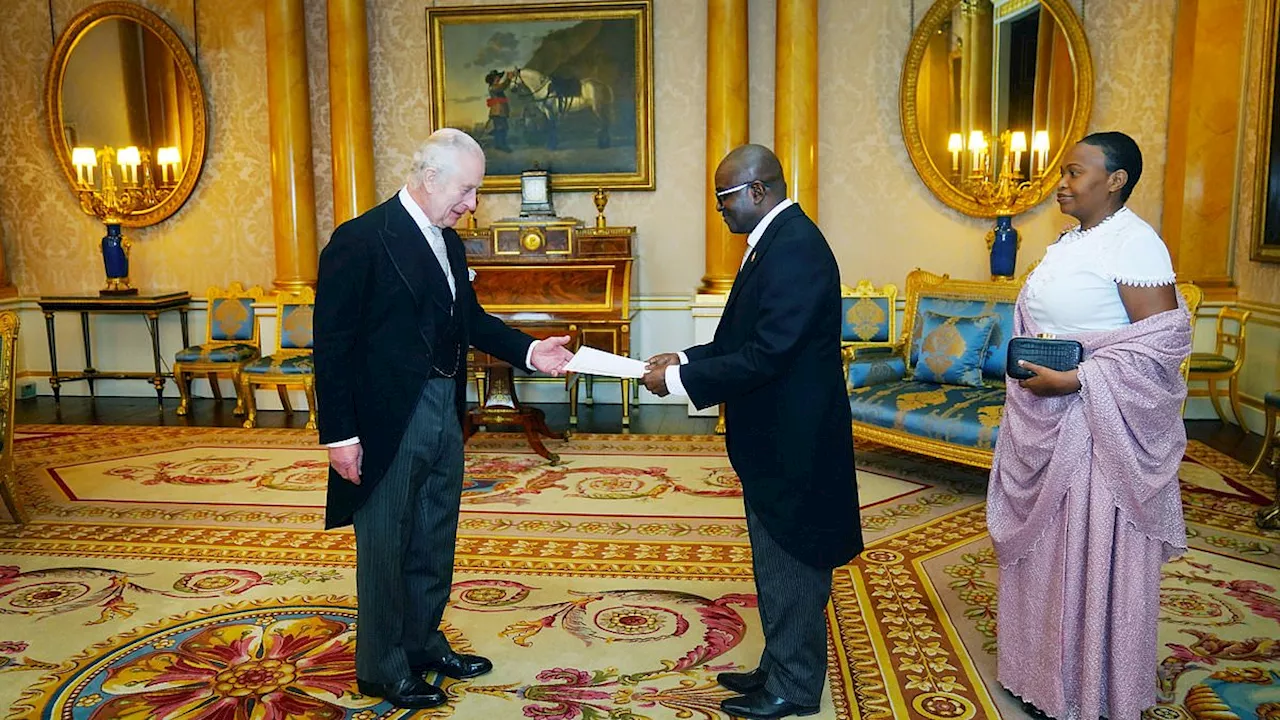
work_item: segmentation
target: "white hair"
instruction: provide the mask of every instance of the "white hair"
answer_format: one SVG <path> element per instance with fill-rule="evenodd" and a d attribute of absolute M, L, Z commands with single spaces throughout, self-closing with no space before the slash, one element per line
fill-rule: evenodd
<path fill-rule="evenodd" d="M 432 133 L 414 154 L 407 182 L 410 187 L 421 187 L 428 170 L 434 171 L 438 176 L 446 176 L 455 169 L 457 160 L 463 152 L 470 152 L 483 159 L 483 150 L 473 137 L 465 132 L 454 128 L 441 128 Z"/>

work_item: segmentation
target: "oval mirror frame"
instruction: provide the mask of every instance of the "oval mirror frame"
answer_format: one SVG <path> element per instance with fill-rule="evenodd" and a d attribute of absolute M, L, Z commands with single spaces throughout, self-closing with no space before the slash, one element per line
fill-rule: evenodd
<path fill-rule="evenodd" d="M 1040 0 L 1041 5 L 1051 13 L 1066 37 L 1071 58 L 1076 96 L 1069 126 L 1062 136 L 1068 139 L 1054 151 L 1046 173 L 1034 182 L 1034 191 L 1024 196 L 1028 199 L 1011 207 L 998 210 L 993 206 L 979 202 L 975 196 L 955 186 L 937 166 L 925 147 L 918 116 L 917 95 L 921 67 L 932 35 L 940 30 L 944 22 L 956 7 L 967 0 L 936 0 L 915 29 L 909 46 L 900 81 L 899 113 L 903 139 L 913 166 L 928 189 L 946 205 L 969 216 L 987 218 L 1021 213 L 1039 204 L 1053 192 L 1058 183 L 1057 168 L 1067 148 L 1079 141 L 1084 135 L 1092 109 L 1094 73 L 1091 57 L 1082 23 L 1066 0 Z"/>
<path fill-rule="evenodd" d="M 76 170 L 71 161 L 71 153 L 63 133 L 62 85 L 72 51 L 83 36 L 96 25 L 109 19 L 125 19 L 137 22 L 160 39 L 173 56 L 191 94 L 192 148 L 177 186 L 154 206 L 125 216 L 120 223 L 127 227 L 145 227 L 161 222 L 175 213 L 191 195 L 202 171 L 206 152 L 207 132 L 206 99 L 195 64 L 188 50 L 172 28 L 159 16 L 146 8 L 127 2 L 113 2 L 95 3 L 74 16 L 54 47 L 46 77 L 46 115 L 54 153 L 73 191 L 77 186 Z"/>

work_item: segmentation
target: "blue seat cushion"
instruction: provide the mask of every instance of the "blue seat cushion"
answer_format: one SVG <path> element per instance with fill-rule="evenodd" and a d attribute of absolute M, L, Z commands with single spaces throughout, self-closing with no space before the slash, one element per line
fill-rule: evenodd
<path fill-rule="evenodd" d="M 1005 399 L 1005 389 L 1001 387 L 971 387 L 907 381 L 854 389 L 850 394 L 850 405 L 854 421 L 887 429 L 902 431 L 917 436 L 973 448 L 989 450 L 994 448 Z"/>
<path fill-rule="evenodd" d="M 176 362 L 239 362 L 255 357 L 259 351 L 257 347 L 251 344 L 236 343 L 224 345 L 199 345 L 186 348 L 178 352 L 175 357 Z"/>
<path fill-rule="evenodd" d="M 1264 397 L 1264 405 L 1267 407 L 1280 409 L 1280 390 L 1267 392 Z"/>
<path fill-rule="evenodd" d="M 282 358 L 274 356 L 263 357 L 248 364 L 243 368 L 243 372 L 248 374 L 299 375 L 305 375 L 314 374 L 314 364 L 312 356 L 308 355 L 295 355 Z"/>
<path fill-rule="evenodd" d="M 993 315 L 969 316 L 949 316 L 926 310 L 923 314 L 922 340 L 917 363 L 914 369 L 914 379 L 927 382 L 975 387 L 983 386 L 983 375 L 982 368 L 995 320 Z"/>
<path fill-rule="evenodd" d="M 929 311 L 948 316 L 968 317 L 990 315 L 995 318 L 982 367 L 983 377 L 990 381 L 1003 382 L 1005 377 L 1005 368 L 1008 343 L 1013 334 L 1013 302 L 1001 300 L 968 300 L 923 296 L 917 300 L 917 316 L 912 329 L 911 354 L 908 365 L 915 369 L 921 345 L 924 313 Z"/>

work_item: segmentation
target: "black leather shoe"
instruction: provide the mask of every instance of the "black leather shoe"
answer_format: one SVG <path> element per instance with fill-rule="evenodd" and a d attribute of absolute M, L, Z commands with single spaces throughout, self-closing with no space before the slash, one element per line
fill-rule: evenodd
<path fill-rule="evenodd" d="M 819 705 L 807 706 L 796 704 L 775 695 L 762 688 L 748 694 L 723 700 L 720 704 L 721 709 L 730 715 L 751 720 L 771 720 L 792 716 L 805 716 L 819 713 Z"/>
<path fill-rule="evenodd" d="M 453 679 L 461 680 L 473 678 L 487 673 L 492 670 L 492 663 L 482 656 L 462 654 L 451 651 L 442 658 L 411 665 L 411 670 L 415 673 L 420 675 L 426 672 L 436 672 Z"/>
<path fill-rule="evenodd" d="M 748 672 L 722 672 L 717 675 L 717 683 L 727 689 L 736 693 L 744 695 L 764 688 L 769 673 L 758 668 Z"/>
<path fill-rule="evenodd" d="M 420 677 L 401 678 L 393 683 L 386 684 L 357 680 L 359 693 L 366 696 L 382 698 L 396 707 L 411 709 L 423 709 L 436 707 L 445 704 L 447 697 L 442 689 L 425 681 Z"/>

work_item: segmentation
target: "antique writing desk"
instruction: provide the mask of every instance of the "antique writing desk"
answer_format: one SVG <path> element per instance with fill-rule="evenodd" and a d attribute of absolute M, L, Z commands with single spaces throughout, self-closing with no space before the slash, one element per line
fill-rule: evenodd
<path fill-rule="evenodd" d="M 634 315 L 631 305 L 634 227 L 584 227 L 574 218 L 517 219 L 494 222 L 489 228 L 458 229 L 466 248 L 469 267 L 476 273 L 473 285 L 479 301 L 488 312 L 537 337 L 566 334 L 572 336 L 574 348 L 583 344 L 623 356 L 630 356 L 630 328 Z M 621 379 L 623 425 L 629 425 L 630 413 L 631 379 Z M 569 382 L 570 424 L 577 423 L 578 384 Z M 485 396 L 481 387 L 481 403 Z"/>
<path fill-rule="evenodd" d="M 123 296 L 43 296 L 38 303 L 45 317 L 49 346 L 51 370 L 50 383 L 56 402 L 60 402 L 60 385 L 67 382 L 87 380 L 92 396 L 96 379 L 147 379 L 157 390 L 158 401 L 162 402 L 166 375 L 162 370 L 158 320 L 161 313 L 174 309 L 180 313 L 183 347 L 189 346 L 188 307 L 192 296 L 186 291 L 169 291 Z M 90 314 L 137 314 L 146 317 L 151 339 L 155 373 L 135 372 L 103 372 L 93 367 L 89 318 Z M 79 312 L 81 319 L 85 365 L 83 372 L 60 376 L 58 369 L 55 330 L 55 315 L 59 312 Z"/>

